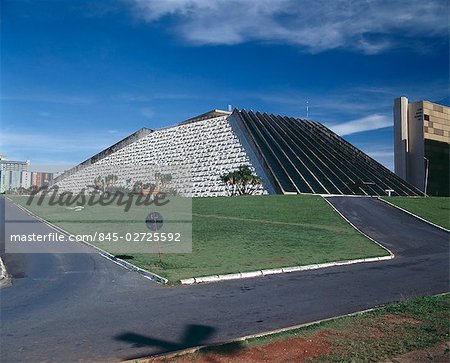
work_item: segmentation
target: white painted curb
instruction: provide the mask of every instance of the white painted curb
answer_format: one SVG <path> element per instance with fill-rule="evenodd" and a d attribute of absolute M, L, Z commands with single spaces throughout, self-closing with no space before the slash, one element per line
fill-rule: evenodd
<path fill-rule="evenodd" d="M 194 278 L 194 279 L 196 283 L 216 282 L 220 281 L 220 279 L 218 275 L 213 275 L 211 276 L 200 277 Z"/>
<path fill-rule="evenodd" d="M 294 266 L 292 267 L 288 267 L 282 268 L 282 272 L 284 273 L 295 272 L 299 271 L 306 270 L 308 266 Z"/>
<path fill-rule="evenodd" d="M 193 284 L 195 283 L 195 279 L 194 278 L 190 278 L 188 279 L 183 279 L 179 281 L 183 284 Z"/>
<path fill-rule="evenodd" d="M 152 273 L 137 266 L 126 261 L 116 257 L 108 252 L 88 242 L 84 241 L 76 241 L 87 245 L 97 250 L 101 256 L 109 260 L 126 269 L 131 271 L 136 272 L 153 281 L 164 284 L 168 283 L 168 279 L 162 277 L 154 273 Z M 72 235 L 60 227 L 59 227 L 49 222 L 38 216 L 24 207 L 16 203 L 12 199 L 8 198 L 14 205 L 25 212 L 29 215 L 45 224 L 58 232 L 67 236 Z"/>
<path fill-rule="evenodd" d="M 394 255 L 390 255 L 388 256 L 374 257 L 370 258 L 349 260 L 332 262 L 327 263 L 298 266 L 286 267 L 278 269 L 262 270 L 239 273 L 198 277 L 180 280 L 181 284 L 188 285 L 198 283 L 205 283 L 239 279 L 259 277 L 270 275 L 302 271 L 315 270 L 332 267 L 355 264 L 375 262 L 394 259 Z"/>
<path fill-rule="evenodd" d="M 198 283 L 204 283 L 215 282 L 238 279 L 257 277 L 285 273 L 313 270 L 325 268 L 340 266 L 363 263 L 369 263 L 393 259 L 395 256 L 390 250 L 360 230 L 341 213 L 331 202 L 327 200 L 325 196 L 322 196 L 331 207 L 348 223 L 361 234 L 387 251 L 390 255 L 386 256 L 340 261 L 300 266 L 296 266 L 273 269 L 267 269 L 249 272 L 207 276 L 179 280 L 182 285 L 188 285 Z M 358 198 L 362 196 L 354 196 Z"/>
<path fill-rule="evenodd" d="M 231 273 L 233 274 L 229 274 L 219 275 L 219 277 L 221 281 L 228 280 L 237 279 L 241 278 L 241 277 L 240 273 Z"/>
<path fill-rule="evenodd" d="M 443 227 L 421 217 L 407 210 L 388 201 L 380 197 L 377 199 L 385 203 L 402 211 L 423 221 L 431 225 L 447 232 L 450 232 L 450 230 Z"/>
<path fill-rule="evenodd" d="M 241 273 L 241 278 L 250 278 L 262 276 L 262 271 L 260 270 L 256 271 L 246 272 Z"/>
<path fill-rule="evenodd" d="M 271 269 L 261 270 L 262 275 L 264 276 L 274 274 L 278 274 L 283 272 L 283 269 L 281 268 L 277 269 Z"/>

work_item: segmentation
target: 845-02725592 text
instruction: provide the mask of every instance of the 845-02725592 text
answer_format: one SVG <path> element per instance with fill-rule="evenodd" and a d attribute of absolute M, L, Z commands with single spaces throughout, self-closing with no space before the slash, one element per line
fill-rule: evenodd
<path fill-rule="evenodd" d="M 123 234 L 116 232 L 95 232 L 91 234 L 74 234 L 66 235 L 55 232 L 51 232 L 46 234 L 38 234 L 34 233 L 28 234 L 14 234 L 10 235 L 10 242 L 63 242 L 67 241 L 74 242 L 74 241 L 81 242 L 118 242 L 122 241 L 129 242 L 182 242 L 182 234 L 179 232 L 128 232 Z"/>

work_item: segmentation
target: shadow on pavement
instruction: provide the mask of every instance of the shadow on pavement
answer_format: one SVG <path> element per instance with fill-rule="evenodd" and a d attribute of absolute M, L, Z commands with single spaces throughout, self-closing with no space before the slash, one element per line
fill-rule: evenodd
<path fill-rule="evenodd" d="M 188 325 L 181 342 L 172 342 L 129 332 L 121 334 L 115 337 L 115 339 L 133 344 L 133 346 L 137 348 L 144 347 L 157 347 L 161 349 L 157 352 L 150 352 L 147 356 L 164 353 L 177 351 L 192 347 L 207 345 L 207 340 L 215 334 L 216 329 L 210 326 L 200 325 Z M 224 355 L 231 355 L 245 348 L 241 342 L 235 342 L 222 345 L 206 347 L 203 351 L 205 353 L 212 353 Z M 126 358 L 130 360 L 146 356 L 145 354 L 138 354 L 140 355 Z"/>
<path fill-rule="evenodd" d="M 114 257 L 124 260 L 129 260 L 134 259 L 134 256 L 128 255 L 115 255 Z"/>

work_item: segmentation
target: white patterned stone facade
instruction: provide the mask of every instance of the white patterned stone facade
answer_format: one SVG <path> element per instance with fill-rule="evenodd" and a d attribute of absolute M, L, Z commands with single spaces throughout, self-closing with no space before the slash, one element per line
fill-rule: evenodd
<path fill-rule="evenodd" d="M 117 151 L 78 171 L 71 175 L 66 176 L 56 183 L 60 191 L 70 191 L 76 193 L 88 185 L 92 185 L 96 177 L 115 173 L 119 178 L 118 185 L 122 185 L 126 179 L 138 180 L 142 181 L 147 180 L 152 170 L 164 171 L 176 174 L 174 187 L 183 195 L 197 197 L 227 196 L 226 189 L 220 179 L 220 175 L 236 169 L 241 165 L 247 165 L 255 171 L 249 157 L 230 124 L 226 115 L 209 119 L 157 130 L 139 139 Z M 266 190 L 262 186 L 255 194 L 266 194 Z"/>

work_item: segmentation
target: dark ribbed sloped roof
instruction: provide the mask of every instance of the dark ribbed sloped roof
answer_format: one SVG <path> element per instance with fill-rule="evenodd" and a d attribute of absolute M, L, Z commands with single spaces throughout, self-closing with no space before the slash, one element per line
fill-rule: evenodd
<path fill-rule="evenodd" d="M 316 122 L 264 113 L 242 110 L 235 110 L 243 124 L 250 142 L 262 160 L 265 168 L 271 176 L 275 189 L 281 193 L 353 194 L 358 195 L 386 195 L 386 189 L 392 189 L 397 195 L 422 195 L 421 191 L 409 184 L 372 158 L 343 139 L 321 124 Z"/>

